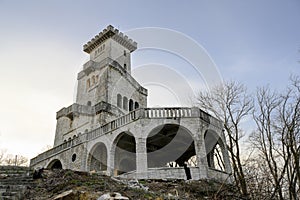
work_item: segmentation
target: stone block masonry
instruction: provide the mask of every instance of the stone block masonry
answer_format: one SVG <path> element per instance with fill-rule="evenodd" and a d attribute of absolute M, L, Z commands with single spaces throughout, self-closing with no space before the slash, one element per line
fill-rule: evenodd
<path fill-rule="evenodd" d="M 187 163 L 191 173 L 191 178 L 195 180 L 204 179 L 230 180 L 231 169 L 223 130 L 222 122 L 196 107 L 182 107 L 148 108 L 147 103 L 148 91 L 131 76 L 131 64 L 130 57 L 132 52 L 137 49 L 137 43 L 120 32 L 112 26 L 109 26 L 83 46 L 84 51 L 90 55 L 90 60 L 83 66 L 83 70 L 78 73 L 78 84 L 76 102 L 70 106 L 63 108 L 57 112 L 57 123 L 55 136 L 54 147 L 32 159 L 30 163 L 31 168 L 60 168 L 84 171 L 96 171 L 111 176 L 117 176 L 125 178 L 142 179 L 186 179 L 185 171 L 183 166 Z"/>

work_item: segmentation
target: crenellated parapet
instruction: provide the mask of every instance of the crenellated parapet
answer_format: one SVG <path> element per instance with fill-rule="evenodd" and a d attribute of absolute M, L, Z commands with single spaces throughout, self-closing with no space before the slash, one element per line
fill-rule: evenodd
<path fill-rule="evenodd" d="M 110 38 L 114 39 L 114 40 L 120 44 L 125 47 L 132 52 L 137 49 L 137 43 L 131 39 L 126 35 L 125 35 L 117 29 L 115 28 L 111 25 L 109 25 L 109 26 L 97 35 L 83 46 L 83 51 L 89 53 L 90 53 L 97 47 L 106 40 Z"/>

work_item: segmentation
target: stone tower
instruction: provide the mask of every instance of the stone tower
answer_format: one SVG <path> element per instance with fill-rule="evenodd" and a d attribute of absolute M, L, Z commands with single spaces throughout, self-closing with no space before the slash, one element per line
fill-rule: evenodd
<path fill-rule="evenodd" d="M 147 107 L 147 89 L 143 88 L 131 75 L 131 54 L 137 47 L 137 43 L 110 25 L 83 46 L 84 52 L 88 53 L 90 57 L 89 61 L 83 65 L 83 70 L 79 72 L 77 77 L 78 83 L 76 101 L 71 107 L 80 109 L 85 112 L 76 112 L 71 114 L 67 114 L 71 108 L 62 108 L 57 114 L 57 123 L 54 147 L 78 135 L 100 126 L 114 119 L 140 107 Z"/>
<path fill-rule="evenodd" d="M 83 50 L 90 55 L 89 61 L 85 63 L 77 78 L 78 82 L 76 101 L 71 105 L 58 111 L 56 116 L 57 122 L 54 144 L 53 148 L 31 159 L 30 164 L 31 168 L 60 168 L 84 171 L 94 171 L 112 176 L 137 179 L 187 179 L 186 168 L 186 163 L 191 163 L 189 177 L 195 180 L 204 179 L 216 179 L 224 181 L 230 181 L 231 168 L 224 135 L 222 122 L 197 107 L 169 107 L 147 108 L 147 90 L 140 85 L 131 75 L 131 65 L 130 58 L 131 54 L 137 47 L 137 43 L 125 36 L 112 26 L 109 26 L 84 45 Z M 224 162 L 217 162 L 215 157 L 217 151 Z"/>

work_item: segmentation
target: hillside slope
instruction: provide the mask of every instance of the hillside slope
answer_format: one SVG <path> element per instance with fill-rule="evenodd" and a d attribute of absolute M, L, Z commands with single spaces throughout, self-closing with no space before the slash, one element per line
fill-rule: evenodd
<path fill-rule="evenodd" d="M 242 199 L 236 195 L 237 193 L 232 186 L 212 181 L 191 181 L 187 182 L 183 180 L 164 180 L 156 181 L 152 180 L 128 181 L 120 180 L 101 175 L 94 173 L 94 174 L 82 172 L 77 172 L 69 170 L 56 170 L 52 171 L 44 170 L 41 178 L 34 180 L 34 185 L 25 191 L 25 199 L 37 200 L 48 199 L 76 199 L 80 200 L 88 199 L 95 200 L 103 194 L 108 193 L 117 192 L 130 199 L 158 199 L 156 200 L 165 199 Z M 69 193 L 68 197 L 59 197 L 62 192 Z"/>

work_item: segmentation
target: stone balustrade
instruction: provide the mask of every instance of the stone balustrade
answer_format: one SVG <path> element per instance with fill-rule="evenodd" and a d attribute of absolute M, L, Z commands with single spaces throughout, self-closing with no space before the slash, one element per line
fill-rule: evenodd
<path fill-rule="evenodd" d="M 165 108 L 141 108 L 137 109 L 110 122 L 105 124 L 100 127 L 78 136 L 41 154 L 31 160 L 31 166 L 38 162 L 60 152 L 68 149 L 75 145 L 78 145 L 84 142 L 87 142 L 110 132 L 122 126 L 124 126 L 135 121 L 139 119 L 164 119 L 187 118 L 195 117 L 201 119 L 207 123 L 211 124 L 218 127 L 222 127 L 222 122 L 205 112 L 200 109 L 195 107 L 191 108 L 183 107 L 169 107 Z M 93 107 L 75 104 L 74 104 L 66 108 L 64 108 L 57 113 L 57 117 L 65 115 L 72 112 L 89 113 L 94 113 Z"/>

